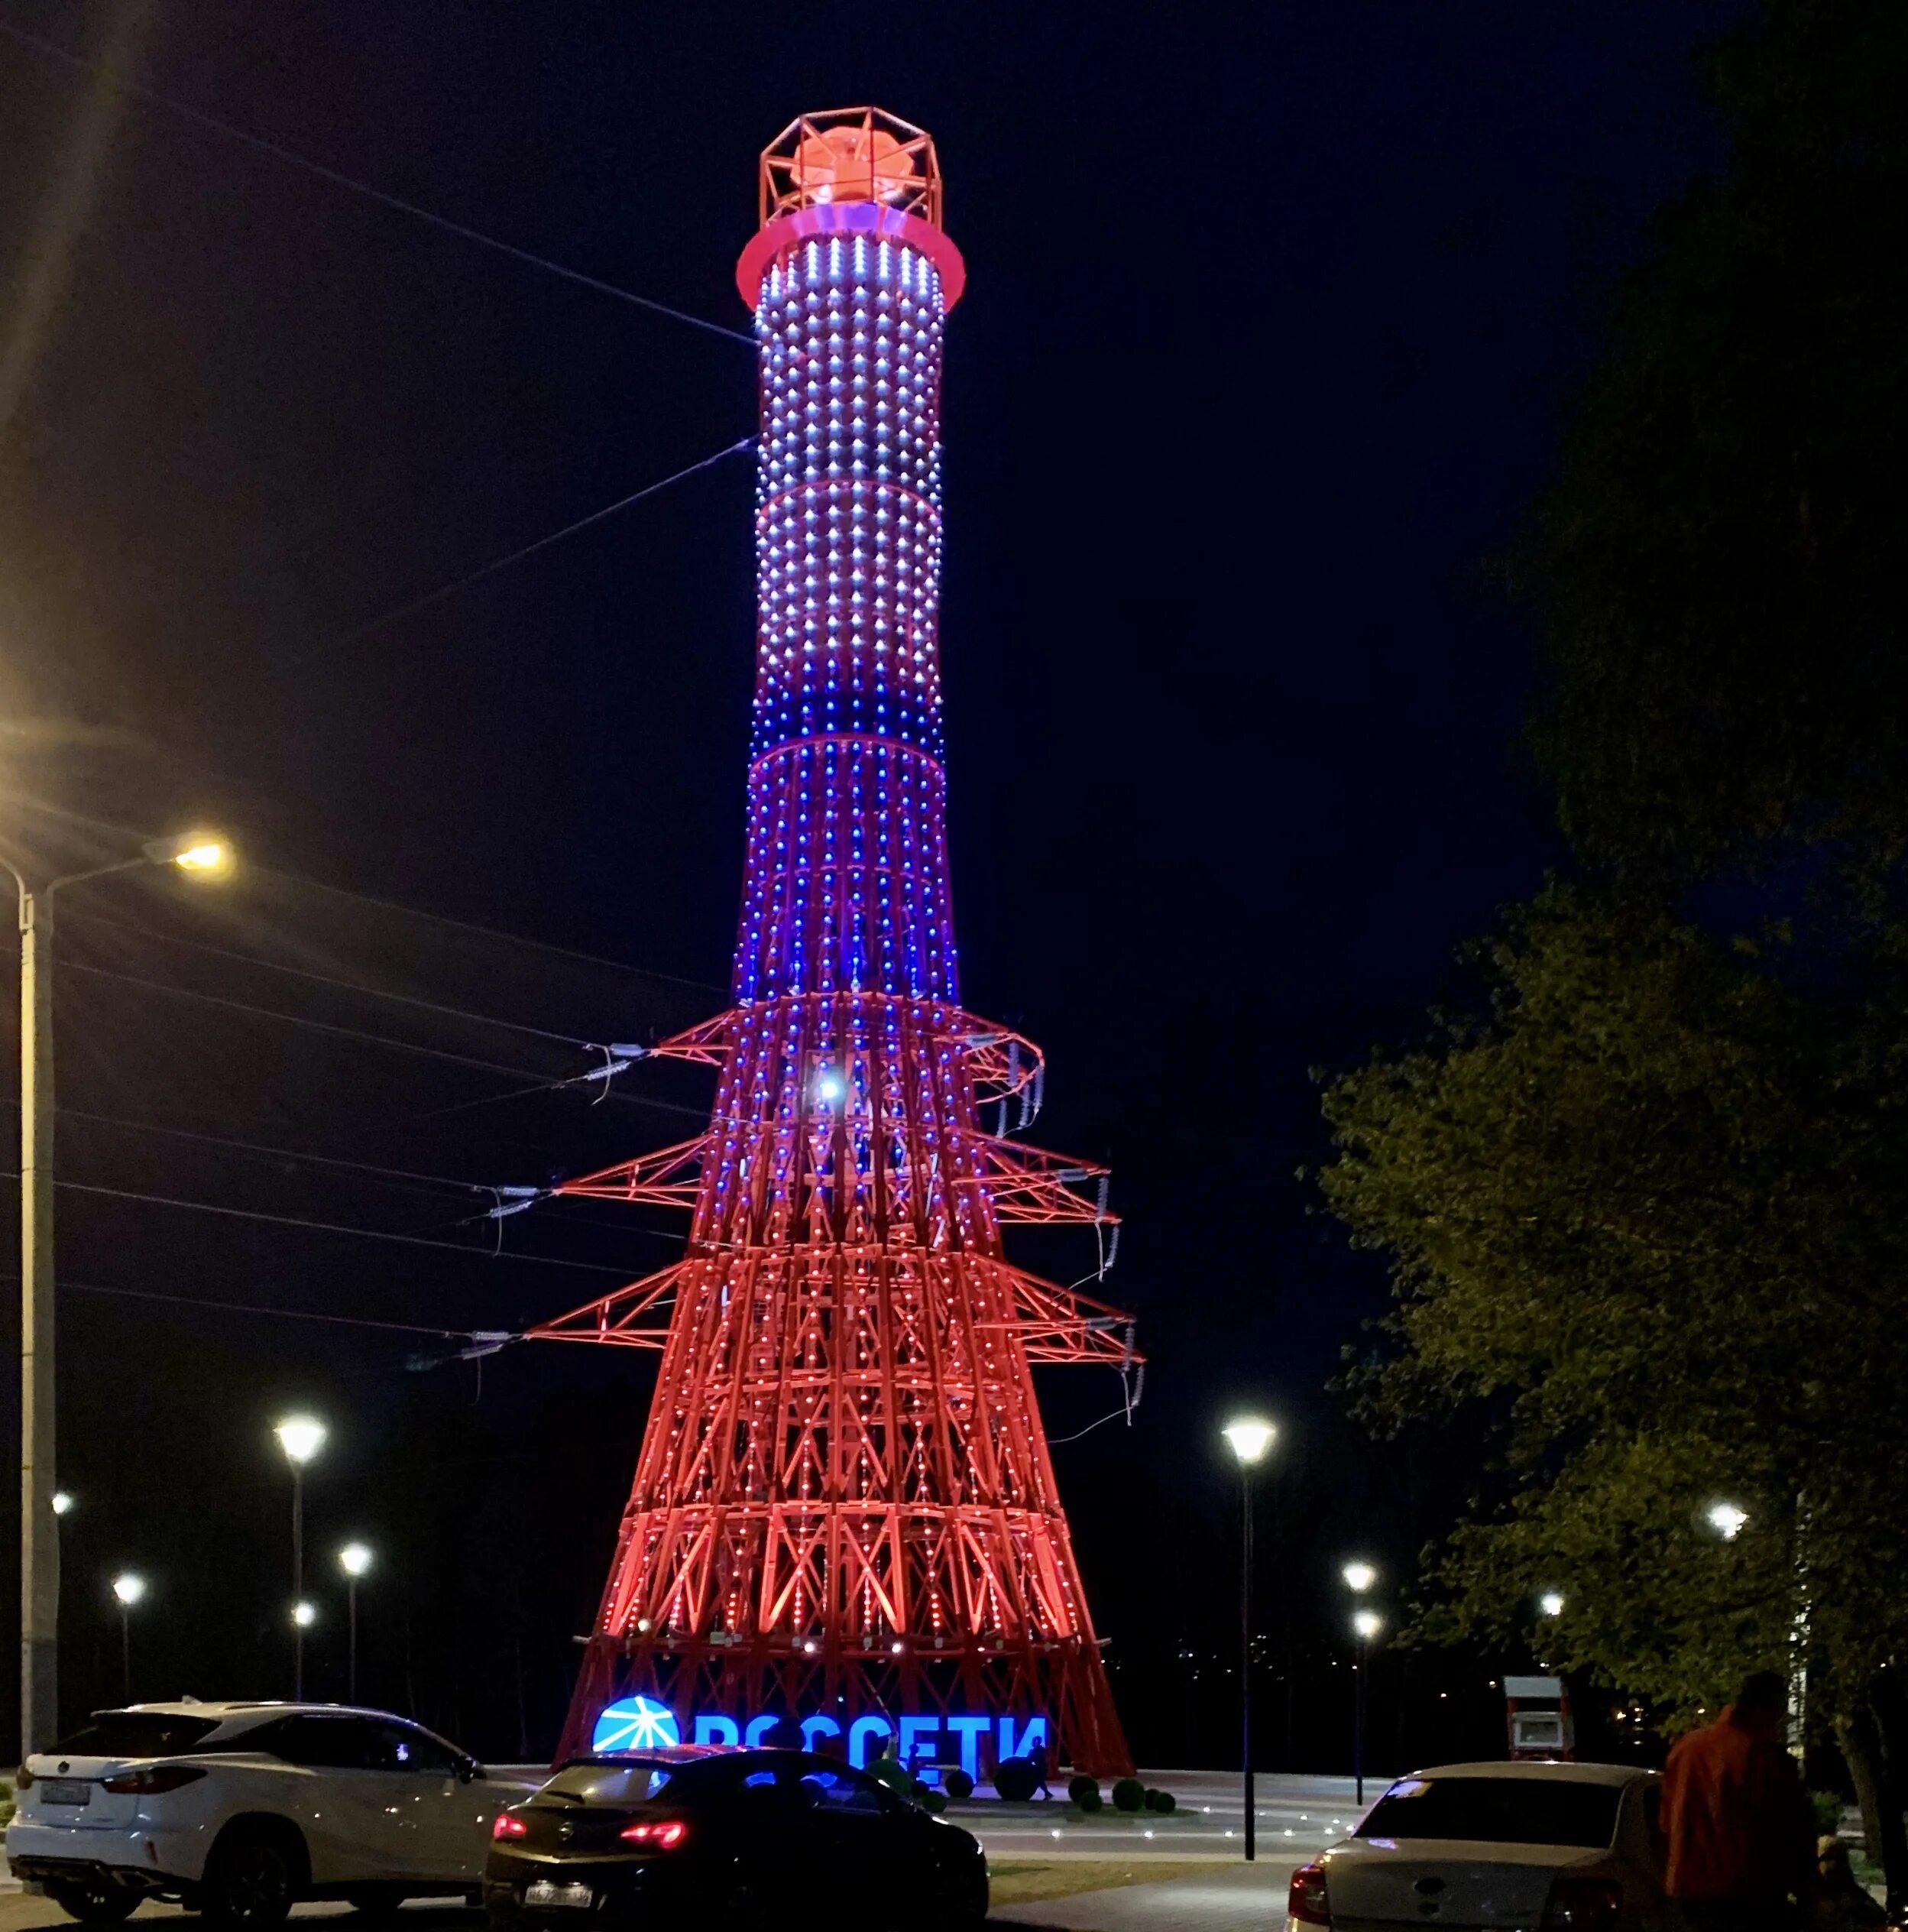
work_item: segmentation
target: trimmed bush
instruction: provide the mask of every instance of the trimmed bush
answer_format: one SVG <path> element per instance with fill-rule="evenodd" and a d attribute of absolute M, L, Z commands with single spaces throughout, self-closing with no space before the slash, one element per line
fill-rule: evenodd
<path fill-rule="evenodd" d="M 1083 1774 L 1077 1774 L 1070 1780 L 1067 1787 L 1067 1795 L 1071 1802 L 1084 1809 L 1087 1808 L 1089 1797 L 1097 1800 L 1100 1795 L 1097 1780 Z"/>
<path fill-rule="evenodd" d="M 923 1807 L 931 1814 L 938 1815 L 945 1812 L 948 1807 L 948 1799 L 944 1792 L 924 1785 L 921 1787 L 919 1801 Z"/>
<path fill-rule="evenodd" d="M 1076 1801 L 1079 1810 L 1084 1814 L 1090 1815 L 1099 1813 L 1104 1808 L 1104 1801 L 1097 1787 L 1085 1794 Z"/>
<path fill-rule="evenodd" d="M 1025 1757 L 1013 1757 L 1000 1761 L 996 1768 L 994 1782 L 996 1792 L 1001 1799 L 1015 1803 L 1031 1801 L 1040 1782 L 1038 1775 L 1031 1760 Z"/>
<path fill-rule="evenodd" d="M 945 1772 L 944 1781 L 944 1788 L 948 1797 L 955 1801 L 963 1801 L 971 1797 L 974 1787 L 974 1779 L 963 1769 L 955 1768 Z"/>
<path fill-rule="evenodd" d="M 1142 1810 L 1145 1803 L 1145 1788 L 1137 1778 L 1123 1777 L 1114 1781 L 1111 1791 L 1111 1800 L 1116 1809 L 1123 1813 L 1136 1814 Z"/>
<path fill-rule="evenodd" d="M 899 1797 L 912 1797 L 915 1794 L 915 1781 L 892 1755 L 885 1754 L 868 1764 L 869 1774 Z"/>
<path fill-rule="evenodd" d="M 1167 1790 L 1150 1791 L 1148 1794 L 1148 1801 L 1153 1809 L 1163 1816 L 1176 1811 L 1177 1802 L 1174 1794 Z"/>

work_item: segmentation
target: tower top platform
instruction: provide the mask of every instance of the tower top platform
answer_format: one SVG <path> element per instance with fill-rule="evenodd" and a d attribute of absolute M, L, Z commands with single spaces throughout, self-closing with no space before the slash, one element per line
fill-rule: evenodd
<path fill-rule="evenodd" d="M 856 235 L 894 241 L 916 249 L 933 262 L 940 278 L 944 307 L 951 310 L 964 287 L 965 267 L 959 251 L 942 228 L 943 187 L 933 140 L 925 131 L 879 108 L 862 105 L 799 115 L 762 152 L 759 169 L 759 229 L 743 250 L 736 271 L 739 292 L 752 310 L 758 303 L 764 272 L 783 251 L 804 238 Z"/>
<path fill-rule="evenodd" d="M 763 150 L 760 158 L 759 221 L 765 227 L 779 216 L 808 208 L 852 203 L 876 203 L 922 219 L 938 229 L 942 225 L 942 184 L 932 139 L 925 131 L 879 108 L 865 105 L 799 115 Z"/>

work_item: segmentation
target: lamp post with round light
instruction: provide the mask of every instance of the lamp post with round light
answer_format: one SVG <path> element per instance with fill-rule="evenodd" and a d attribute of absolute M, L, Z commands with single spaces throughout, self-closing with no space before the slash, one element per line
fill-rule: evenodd
<path fill-rule="evenodd" d="M 357 1698 L 358 1620 L 358 1584 L 373 1564 L 374 1554 L 368 1546 L 358 1541 L 345 1545 L 339 1552 L 339 1562 L 347 1578 L 348 1639 L 348 1694 L 350 1702 L 355 1703 Z"/>
<path fill-rule="evenodd" d="M 315 1620 L 315 1610 L 303 1600 L 303 1481 L 304 1469 L 320 1450 L 329 1433 L 324 1424 L 306 1415 L 290 1416 L 277 1425 L 274 1431 L 293 1472 L 293 1584 L 294 1647 L 294 1701 L 303 1700 L 303 1631 Z"/>
<path fill-rule="evenodd" d="M 1363 1760 L 1365 1702 L 1365 1687 L 1370 1645 L 1383 1629 L 1384 1619 L 1379 1613 L 1367 1606 L 1361 1606 L 1353 1612 L 1352 1626 L 1356 1641 L 1356 1658 L 1355 1668 L 1354 1777 L 1356 1802 L 1362 1806 L 1364 1781 Z"/>
<path fill-rule="evenodd" d="M 130 1662 L 130 1611 L 144 1598 L 147 1588 L 144 1579 L 135 1573 L 123 1572 L 113 1579 L 112 1588 L 118 1604 L 121 1628 L 122 1646 L 122 1699 L 128 1703 L 131 1700 Z"/>
<path fill-rule="evenodd" d="M 53 913 L 57 895 L 64 888 L 154 864 L 170 864 L 196 880 L 222 878 L 232 869 L 229 847 L 207 834 L 149 841 L 133 858 L 65 874 L 37 886 L 4 857 L 0 866 L 16 883 L 20 942 L 20 1007 L 21 1447 L 20 1476 L 21 1726 L 22 1758 L 50 1743 L 57 1726 L 58 1535 L 52 1500 L 56 1488 L 53 1157 L 54 1081 L 53 987 Z"/>
<path fill-rule="evenodd" d="M 1255 1860 L 1255 1819 L 1252 1749 L 1252 1609 L 1254 1471 L 1268 1453 L 1277 1437 L 1277 1426 L 1261 1418 L 1246 1416 L 1229 1424 L 1222 1432 L 1232 1450 L 1240 1470 L 1242 1506 L 1241 1590 L 1240 1593 L 1242 1765 L 1244 1807 L 1244 1857 L 1248 1862 Z"/>
<path fill-rule="evenodd" d="M 1364 1619 L 1372 1619 L 1370 1634 L 1375 1634 L 1380 1624 L 1375 1613 L 1361 1606 L 1354 1613 L 1353 1628 L 1361 1639 L 1355 1665 L 1354 1703 L 1354 1769 L 1356 1801 L 1362 1804 L 1362 1752 L 1365 1668 L 1365 1632 L 1362 1627 Z M 1363 1559 L 1352 1559 L 1343 1565 L 1340 1576 L 1348 1588 L 1360 1598 L 1375 1585 L 1379 1574 L 1375 1565 Z"/>

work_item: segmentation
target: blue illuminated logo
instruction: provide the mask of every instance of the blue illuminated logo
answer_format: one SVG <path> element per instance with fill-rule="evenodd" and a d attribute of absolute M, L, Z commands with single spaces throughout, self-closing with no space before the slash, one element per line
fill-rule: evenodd
<path fill-rule="evenodd" d="M 591 1736 L 592 1749 L 605 1752 L 649 1749 L 675 1746 L 682 1742 L 675 1716 L 668 1707 L 653 1699 L 639 1695 L 611 1703 L 599 1714 Z"/>
<path fill-rule="evenodd" d="M 763 1713 L 743 1720 L 720 1712 L 698 1711 L 683 1726 L 666 1707 L 650 1698 L 636 1697 L 609 1705 L 598 1719 L 592 1744 L 598 1750 L 631 1750 L 675 1745 L 686 1729 L 697 1746 L 799 1748 L 811 1752 L 831 1749 L 827 1740 L 843 1740 L 847 1762 L 862 1769 L 892 1743 L 897 1762 L 925 1783 L 938 1784 L 941 1772 L 956 1766 L 977 1781 L 1005 1759 L 1026 1757 L 1050 1747 L 1047 1716 L 905 1714 L 895 1720 L 873 1713 L 856 1718 L 845 1726 L 830 1715 L 818 1713 L 802 1719 Z"/>

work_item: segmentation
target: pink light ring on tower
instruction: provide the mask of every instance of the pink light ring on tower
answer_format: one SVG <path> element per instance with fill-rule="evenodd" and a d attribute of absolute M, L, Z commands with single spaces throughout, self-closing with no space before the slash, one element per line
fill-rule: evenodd
<path fill-rule="evenodd" d="M 965 264 L 958 248 L 943 231 L 920 217 L 877 203 L 855 202 L 811 206 L 775 218 L 757 232 L 745 246 L 737 262 L 736 277 L 739 292 L 752 313 L 758 305 L 765 277 L 776 258 L 801 241 L 817 237 L 858 235 L 890 239 L 915 249 L 934 264 L 941 285 L 944 312 L 951 311 L 964 290 Z"/>

